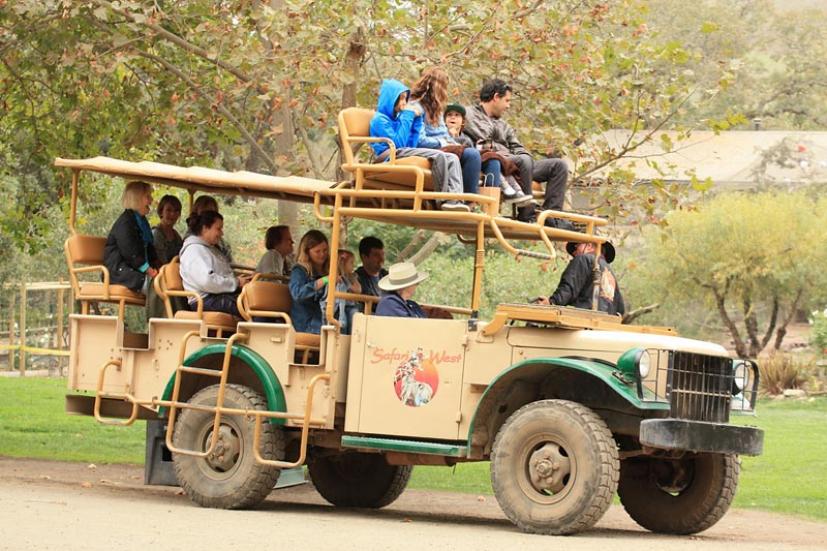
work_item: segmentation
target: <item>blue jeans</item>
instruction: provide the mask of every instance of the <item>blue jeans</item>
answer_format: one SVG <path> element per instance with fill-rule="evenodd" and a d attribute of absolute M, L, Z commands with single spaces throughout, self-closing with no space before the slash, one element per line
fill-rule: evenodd
<path fill-rule="evenodd" d="M 237 305 L 238 291 L 232 293 L 208 294 L 203 297 L 203 310 L 221 312 L 227 313 L 237 317 L 241 317 Z M 188 305 L 190 310 L 194 311 L 198 308 L 196 303 L 189 303 Z"/>
<path fill-rule="evenodd" d="M 484 178 L 484 185 L 487 187 L 501 187 L 501 172 L 502 170 L 500 161 L 497 159 L 490 159 L 481 165 Z"/>
<path fill-rule="evenodd" d="M 464 193 L 477 193 L 481 169 L 481 160 L 479 151 L 473 148 L 466 147 L 463 151 L 460 161 L 462 171 L 463 189 Z"/>

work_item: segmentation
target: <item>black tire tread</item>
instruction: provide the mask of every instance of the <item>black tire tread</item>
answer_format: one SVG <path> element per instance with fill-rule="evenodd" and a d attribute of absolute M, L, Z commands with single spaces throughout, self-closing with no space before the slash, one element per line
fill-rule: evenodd
<path fill-rule="evenodd" d="M 507 517 L 525 532 L 552 535 L 572 534 L 592 527 L 605 513 L 611 504 L 619 482 L 619 461 L 617 447 L 611 432 L 604 421 L 595 412 L 579 403 L 563 400 L 542 400 L 525 405 L 512 414 L 498 431 L 492 450 L 491 461 L 491 477 L 495 496 L 499 495 L 501 484 L 500 475 L 494 467 L 497 451 L 510 426 L 522 416 L 533 414 L 534 410 L 542 410 L 552 404 L 567 410 L 581 420 L 596 440 L 598 460 L 603 465 L 609 465 L 609 476 L 600 480 L 595 496 L 588 509 L 571 522 L 561 526 L 538 526 L 522 520 L 514 509 L 504 500 L 497 499 Z"/>
<path fill-rule="evenodd" d="M 681 503 L 676 501 L 673 507 L 664 507 L 661 503 L 656 510 L 652 510 L 651 502 L 638 492 L 641 487 L 639 479 L 627 478 L 621 468 L 621 481 L 619 491 L 621 503 L 626 511 L 640 526 L 654 532 L 681 535 L 688 535 L 704 531 L 714 525 L 726 514 L 736 494 L 740 469 L 740 459 L 734 455 L 721 455 L 717 457 L 722 461 L 722 482 L 717 495 L 713 496 L 710 505 L 703 502 L 693 510 L 690 503 Z"/>
<path fill-rule="evenodd" d="M 332 456 L 326 456 L 313 459 L 308 463 L 308 471 L 309 477 L 318 493 L 327 501 L 333 505 L 340 507 L 371 508 L 381 508 L 391 504 L 404 492 L 411 477 L 413 466 L 407 465 L 399 466 L 385 464 L 377 466 L 377 470 L 383 470 L 366 480 L 359 481 L 337 477 L 333 472 L 334 468 L 331 462 L 337 459 Z M 361 454 L 377 458 L 384 460 L 379 454 Z M 390 475 L 390 479 L 384 482 L 386 473 Z M 377 483 L 386 485 L 376 487 Z M 354 454 L 359 452 L 348 452 Z"/>
<path fill-rule="evenodd" d="M 199 475 L 192 462 L 185 460 L 194 458 L 174 454 L 174 469 L 180 485 L 191 500 L 204 507 L 227 509 L 244 509 L 256 506 L 268 496 L 274 487 L 280 474 L 280 469 L 257 464 L 252 477 L 244 481 L 238 491 L 232 495 L 218 498 L 204 495 L 199 492 L 192 482 L 192 478 Z M 261 455 L 266 458 L 279 458 L 284 457 L 285 439 L 281 429 L 266 421 L 261 424 Z M 258 392 L 246 386 L 237 384 L 227 384 L 225 392 L 231 389 L 241 394 L 248 405 L 238 409 L 248 409 L 267 410 L 267 402 Z M 175 438 L 178 438 L 180 428 L 195 411 L 185 409 L 179 415 L 175 429 Z M 194 400 L 207 391 L 219 385 L 213 385 L 196 393 L 190 401 Z"/>

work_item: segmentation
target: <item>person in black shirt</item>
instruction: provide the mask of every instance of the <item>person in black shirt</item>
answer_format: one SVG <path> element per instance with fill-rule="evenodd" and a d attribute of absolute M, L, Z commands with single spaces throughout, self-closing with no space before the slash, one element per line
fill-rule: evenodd
<path fill-rule="evenodd" d="M 361 286 L 362 294 L 368 295 L 379 296 L 383 294 L 378 286 L 378 281 L 389 273 L 384 269 L 385 255 L 383 242 L 378 238 L 373 236 L 369 236 L 362 239 L 359 244 L 359 252 L 362 264 L 355 272 L 359 280 Z"/>
<path fill-rule="evenodd" d="M 577 308 L 592 309 L 594 282 L 593 271 L 594 263 L 595 245 L 591 243 L 576 243 L 570 242 L 566 244 L 566 249 L 573 258 L 563 273 L 557 288 L 550 297 L 542 297 L 538 300 L 538 304 L 549 305 L 572 306 Z M 615 249 L 609 241 L 602 245 L 602 253 L 599 260 L 600 278 L 600 286 L 598 298 L 598 310 L 612 315 L 622 315 L 626 312 L 623 300 L 616 278 L 609 265 L 615 259 Z"/>

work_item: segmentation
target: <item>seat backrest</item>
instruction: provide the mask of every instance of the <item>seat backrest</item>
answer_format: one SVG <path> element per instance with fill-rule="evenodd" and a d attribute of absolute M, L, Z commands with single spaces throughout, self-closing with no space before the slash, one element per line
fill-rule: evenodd
<path fill-rule="evenodd" d="M 165 290 L 181 291 L 184 290 L 183 281 L 180 274 L 180 264 L 179 257 L 175 256 L 164 268 L 162 276 L 163 276 L 163 286 Z"/>
<path fill-rule="evenodd" d="M 343 109 L 339 114 L 338 121 L 340 139 L 342 143 L 346 164 L 352 164 L 354 161 L 354 155 L 362 145 L 361 143 L 351 144 L 348 139 L 355 137 L 370 137 L 370 122 L 374 114 L 374 110 L 354 107 Z"/>
<path fill-rule="evenodd" d="M 76 234 L 69 237 L 66 242 L 67 260 L 70 264 L 71 269 L 75 264 L 90 265 L 102 265 L 104 261 L 104 251 L 107 238 L 98 236 Z"/>
<path fill-rule="evenodd" d="M 289 314 L 292 304 L 292 300 L 288 285 L 271 281 L 263 280 L 256 280 L 249 283 L 245 286 L 246 304 L 247 309 L 251 311 L 281 312 Z"/>

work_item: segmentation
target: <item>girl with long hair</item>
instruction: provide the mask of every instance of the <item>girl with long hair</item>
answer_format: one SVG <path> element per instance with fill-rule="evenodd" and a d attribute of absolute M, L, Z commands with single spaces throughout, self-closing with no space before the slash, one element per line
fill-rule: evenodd
<path fill-rule="evenodd" d="M 329 263 L 329 246 L 327 237 L 321 232 L 317 230 L 308 230 L 300 240 L 296 262 L 291 272 L 289 286 L 292 302 L 290 314 L 294 328 L 297 332 L 319 334 L 322 326 L 321 303 L 325 296 L 328 281 Z"/>
<path fill-rule="evenodd" d="M 450 134 L 444 119 L 444 114 L 448 98 L 448 75 L 441 67 L 432 67 L 425 70 L 411 89 L 411 105 L 420 106 L 424 114 L 424 122 L 420 131 L 418 148 L 426 148 L 437 149 L 459 156 L 462 174 L 463 189 L 464 193 L 477 193 L 481 170 L 481 161 L 480 152 L 474 147 L 470 147 Z"/>

